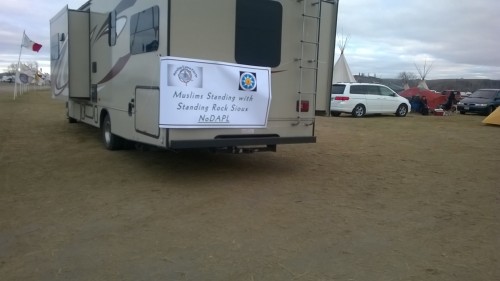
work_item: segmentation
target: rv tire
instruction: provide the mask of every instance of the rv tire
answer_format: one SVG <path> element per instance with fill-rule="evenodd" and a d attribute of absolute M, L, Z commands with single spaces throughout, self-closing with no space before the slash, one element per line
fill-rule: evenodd
<path fill-rule="evenodd" d="M 109 150 L 118 150 L 123 148 L 124 140 L 121 138 L 113 134 L 111 130 L 111 120 L 108 114 L 106 114 L 102 123 L 101 128 L 102 138 L 105 148 Z"/>

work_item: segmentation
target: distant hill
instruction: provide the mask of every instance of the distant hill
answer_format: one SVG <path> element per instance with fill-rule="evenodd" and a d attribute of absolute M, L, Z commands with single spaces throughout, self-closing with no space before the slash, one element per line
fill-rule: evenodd
<path fill-rule="evenodd" d="M 435 90 L 439 92 L 452 89 L 457 90 L 463 92 L 472 92 L 478 89 L 485 88 L 500 88 L 500 80 L 480 79 L 437 79 L 435 80 L 426 80 L 427 85 L 431 90 Z M 354 75 L 357 82 L 370 83 L 377 83 L 385 85 L 397 92 L 403 91 L 403 86 L 400 79 L 383 79 L 375 77 Z M 414 83 L 410 83 L 410 87 L 415 87 L 419 81 L 411 81 Z"/>
<path fill-rule="evenodd" d="M 437 80 L 430 80 L 426 81 L 428 86 L 432 89 L 437 91 L 441 91 L 445 90 L 450 89 L 458 90 L 462 92 L 472 92 L 478 89 L 485 88 L 500 88 L 500 80 L 478 79 L 439 79 Z"/>

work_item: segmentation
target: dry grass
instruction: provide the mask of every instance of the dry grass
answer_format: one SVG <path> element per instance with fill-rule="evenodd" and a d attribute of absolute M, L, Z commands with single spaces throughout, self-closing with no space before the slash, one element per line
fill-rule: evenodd
<path fill-rule="evenodd" d="M 243 155 L 128 151 L 110 152 L 103 149 L 97 129 L 80 124 L 67 124 L 63 103 L 52 100 L 47 92 L 30 92 L 13 101 L 9 93 L 0 93 L 0 257 L 0 275 L 2 280 L 427 280 L 499 280 L 500 206 L 499 186 L 500 149 L 498 142 L 500 128 L 481 124 L 483 117 L 474 115 L 440 117 L 413 115 L 403 118 L 376 116 L 359 119 L 348 117 L 332 118 L 318 117 L 316 128 L 319 143 L 278 147 L 278 152 Z"/>

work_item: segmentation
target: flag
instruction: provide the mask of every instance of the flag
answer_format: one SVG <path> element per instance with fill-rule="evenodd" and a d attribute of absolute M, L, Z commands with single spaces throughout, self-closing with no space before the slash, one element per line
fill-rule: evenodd
<path fill-rule="evenodd" d="M 36 76 L 35 75 L 36 72 L 31 68 L 28 66 L 24 64 L 20 64 L 20 67 L 16 75 L 16 82 L 20 84 L 30 84 L 34 81 Z"/>
<path fill-rule="evenodd" d="M 42 45 L 33 41 L 24 33 L 23 36 L 22 46 L 33 51 L 38 52 L 42 47 Z"/>
<path fill-rule="evenodd" d="M 18 74 L 16 76 L 16 83 L 21 84 L 29 84 L 33 81 L 33 77 L 27 72 L 18 72 Z"/>

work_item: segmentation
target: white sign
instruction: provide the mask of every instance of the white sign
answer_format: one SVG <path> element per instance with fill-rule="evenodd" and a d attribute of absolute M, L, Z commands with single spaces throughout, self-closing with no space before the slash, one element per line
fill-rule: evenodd
<path fill-rule="evenodd" d="M 271 100 L 271 69 L 266 67 L 259 67 L 212 61 L 208 61 L 173 57 L 161 57 L 160 104 L 160 118 L 159 122 L 161 128 L 266 128 Z"/>

